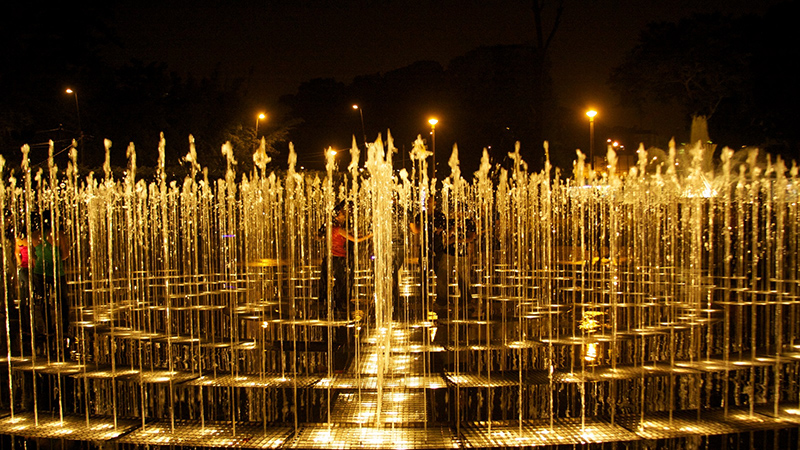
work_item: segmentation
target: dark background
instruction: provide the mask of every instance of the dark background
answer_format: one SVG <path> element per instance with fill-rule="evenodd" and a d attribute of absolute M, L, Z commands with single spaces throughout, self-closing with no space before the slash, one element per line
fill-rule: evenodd
<path fill-rule="evenodd" d="M 597 108 L 595 146 L 602 150 L 607 139 L 619 140 L 630 153 L 641 143 L 665 149 L 670 138 L 687 142 L 692 115 L 709 115 L 710 136 L 719 147 L 758 145 L 792 160 L 797 153 L 797 89 L 793 69 L 798 53 L 793 32 L 798 2 L 606 0 L 450 1 L 341 0 L 336 2 L 309 1 L 263 2 L 116 2 L 107 5 L 9 6 L 2 19 L 0 149 L 11 167 L 20 162 L 19 146 L 30 143 L 33 164 L 46 160 L 47 140 L 56 140 L 56 153 L 78 138 L 83 169 L 99 168 L 104 158 L 103 138 L 112 140 L 112 165 L 124 168 L 128 143 L 135 143 L 139 166 L 155 166 L 160 132 L 167 139 L 167 165 L 180 173 L 190 134 L 196 137 L 201 166 L 222 167 L 220 145 L 232 141 L 242 171 L 252 167 L 257 112 L 267 112 L 268 119 L 259 123 L 259 136 L 264 136 L 277 168 L 285 167 L 288 142 L 293 142 L 301 165 L 310 169 L 323 168 L 325 148 L 345 149 L 390 131 L 400 152 L 398 166 L 417 135 L 430 139 L 427 118 L 437 116 L 436 146 L 440 171 L 457 143 L 464 174 L 475 170 L 483 149 L 487 147 L 494 163 L 505 165 L 516 141 L 533 170 L 543 167 L 542 141 L 550 141 L 550 159 L 569 172 L 577 148 L 587 151 L 589 138 L 586 109 Z M 77 97 L 63 93 L 67 86 L 77 90 Z M 363 128 L 354 102 L 362 106 Z"/>

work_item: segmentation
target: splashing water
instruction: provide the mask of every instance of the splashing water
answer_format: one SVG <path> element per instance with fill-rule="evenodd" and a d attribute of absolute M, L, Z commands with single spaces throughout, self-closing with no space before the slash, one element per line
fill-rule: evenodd
<path fill-rule="evenodd" d="M 115 181 L 107 155 L 103 181 L 78 178 L 75 144 L 63 178 L 50 155 L 47 177 L 29 167 L 28 146 L 22 148 L 21 188 L 0 157 L 0 204 L 32 256 L 44 241 L 63 249 L 63 284 L 53 283 L 32 303 L 27 290 L 7 289 L 4 332 L 8 417 L 0 421 L 0 433 L 27 436 L 55 436 L 45 417 L 54 417 L 78 440 L 110 440 L 122 443 L 226 446 L 271 437 L 300 446 L 356 446 L 367 441 L 386 446 L 442 436 L 442 425 L 472 446 L 533 445 L 668 438 L 774 426 L 797 415 L 800 391 L 795 383 L 800 315 L 798 288 L 800 213 L 797 207 L 797 169 L 778 160 L 760 167 L 755 150 L 737 167 L 730 149 L 723 150 L 717 174 L 703 169 L 702 148 L 690 148 L 691 164 L 682 168 L 673 142 L 664 167 L 652 165 L 643 147 L 636 167 L 618 173 L 615 150 L 608 148 L 608 176 L 597 179 L 578 150 L 572 179 L 565 179 L 547 163 L 543 172 L 531 174 L 516 145 L 510 170 L 491 166 L 486 150 L 473 180 L 464 180 L 455 146 L 448 162 L 451 174 L 438 184 L 428 176 L 429 151 L 420 137 L 410 153 L 414 171 L 394 171 L 392 135 L 368 145 L 364 167 L 354 138 L 347 170 L 341 172 L 329 148 L 325 174 L 300 172 L 292 145 L 286 173 L 268 173 L 264 139 L 254 155 L 255 171 L 238 175 L 230 143 L 221 147 L 228 166 L 224 180 L 211 181 L 197 159 L 193 137 L 185 161 L 192 170 L 181 183 L 166 177 L 162 134 L 155 181 L 138 180 L 134 145 L 127 148 L 128 167 L 123 179 Z M 344 234 L 332 233 L 335 206 L 343 201 L 349 212 Z M 333 250 L 336 239 L 350 239 L 345 265 L 333 264 Z M 359 424 L 359 435 L 330 433 L 334 424 Z M 3 258 L 5 286 L 13 286 L 14 258 Z M 347 296 L 344 315 L 334 314 L 334 291 Z"/>

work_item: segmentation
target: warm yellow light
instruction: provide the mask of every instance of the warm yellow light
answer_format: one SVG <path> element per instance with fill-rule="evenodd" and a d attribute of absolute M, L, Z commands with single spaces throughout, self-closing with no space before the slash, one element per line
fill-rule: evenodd
<path fill-rule="evenodd" d="M 264 120 L 266 118 L 266 114 L 264 113 L 260 113 L 259 112 L 258 117 L 260 120 Z"/>
<path fill-rule="evenodd" d="M 592 119 L 598 114 L 597 111 L 593 110 L 590 110 L 586 112 L 586 115 L 591 119 Z"/>
<path fill-rule="evenodd" d="M 359 106 L 357 104 L 353 104 L 355 105 L 352 105 L 352 108 L 355 110 L 359 109 Z"/>
<path fill-rule="evenodd" d="M 428 122 L 431 126 L 435 126 L 438 122 L 438 119 L 434 118 L 432 118 L 428 120 Z"/>
<path fill-rule="evenodd" d="M 67 88 L 65 91 L 66 93 L 71 94 L 74 92 L 71 88 Z"/>
<path fill-rule="evenodd" d="M 335 156 L 337 153 L 335 150 L 331 150 L 330 153 Z"/>
<path fill-rule="evenodd" d="M 586 348 L 585 354 L 584 357 L 585 361 L 590 362 L 595 362 L 598 356 L 598 352 L 597 345 L 596 343 L 589 343 Z"/>

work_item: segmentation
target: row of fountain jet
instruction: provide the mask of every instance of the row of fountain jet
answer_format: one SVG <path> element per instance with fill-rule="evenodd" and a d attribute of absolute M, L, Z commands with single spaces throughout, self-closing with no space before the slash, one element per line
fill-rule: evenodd
<path fill-rule="evenodd" d="M 590 177 L 580 152 L 570 179 L 549 166 L 533 174 L 515 151 L 510 168 L 492 167 L 486 154 L 470 182 L 460 172 L 457 149 L 449 161 L 451 175 L 443 180 L 429 179 L 425 144 L 418 139 L 411 153 L 413 172 L 393 170 L 391 137 L 371 143 L 365 156 L 354 145 L 350 167 L 340 170 L 329 153 L 325 173 L 298 172 L 293 148 L 286 171 L 267 171 L 269 160 L 262 148 L 256 153 L 253 173 L 237 173 L 230 145 L 222 146 L 229 165 L 225 179 L 211 180 L 198 163 L 191 140 L 186 162 L 191 173 L 184 179 L 169 179 L 164 169 L 164 140 L 159 147 L 160 165 L 153 180 L 137 179 L 136 155 L 131 146 L 126 176 L 116 180 L 107 159 L 102 177 L 78 175 L 75 148 L 63 173 L 50 155 L 48 171 L 32 171 L 25 147 L 20 171 L 6 171 L 0 159 L 0 204 L 13 231 L 2 236 L 4 248 L 26 245 L 33 256 L 39 241 L 62 250 L 65 283 L 46 283 L 43 295 L 34 295 L 34 279 L 15 285 L 16 260 L 4 255 L 5 309 L 1 435 L 122 443 L 256 447 L 360 446 L 409 447 L 508 446 L 673 438 L 795 426 L 800 418 L 798 299 L 800 215 L 797 203 L 797 170 L 777 161 L 758 164 L 755 153 L 743 164 L 735 165 L 727 148 L 715 173 L 702 170 L 702 146 L 687 150 L 689 164 L 678 165 L 679 152 L 672 147 L 668 161 L 653 169 L 642 147 L 638 166 L 619 175 L 610 149 L 608 176 Z M 335 207 L 348 204 L 347 234 L 355 238 L 347 258 L 348 275 L 335 280 L 332 251 Z M 337 310 L 333 299 L 336 283 L 347 283 L 346 311 Z M 61 274 L 56 263 L 43 276 L 58 280 Z"/>

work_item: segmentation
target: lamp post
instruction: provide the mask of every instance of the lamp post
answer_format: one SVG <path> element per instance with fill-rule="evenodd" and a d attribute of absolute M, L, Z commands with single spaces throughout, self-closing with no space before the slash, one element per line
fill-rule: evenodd
<path fill-rule="evenodd" d="M 590 131 L 590 148 L 589 152 L 590 156 L 590 164 L 593 171 L 594 169 L 594 118 L 597 114 L 597 110 L 590 110 L 585 113 L 589 117 Z"/>
<path fill-rule="evenodd" d="M 365 130 L 363 114 L 363 110 L 357 104 L 353 104 L 352 107 L 354 110 L 358 110 L 360 117 L 362 129 L 362 132 L 364 140 L 365 146 L 365 150 L 367 147 L 367 136 Z"/>
<path fill-rule="evenodd" d="M 430 118 L 427 122 L 431 125 L 432 147 L 432 153 L 433 173 L 433 177 L 435 180 L 437 175 L 436 170 L 435 135 L 435 127 L 439 120 L 435 118 Z"/>
<path fill-rule="evenodd" d="M 257 115 L 256 120 L 255 131 L 256 139 L 258 139 L 258 132 L 259 124 L 260 120 L 265 120 L 266 118 L 266 114 L 262 112 Z"/>
<path fill-rule="evenodd" d="M 65 93 L 73 95 L 75 100 L 76 106 L 76 111 L 78 127 L 79 141 L 82 145 L 82 139 L 83 137 L 81 123 L 79 107 L 78 96 L 77 92 L 70 88 L 65 89 Z"/>

